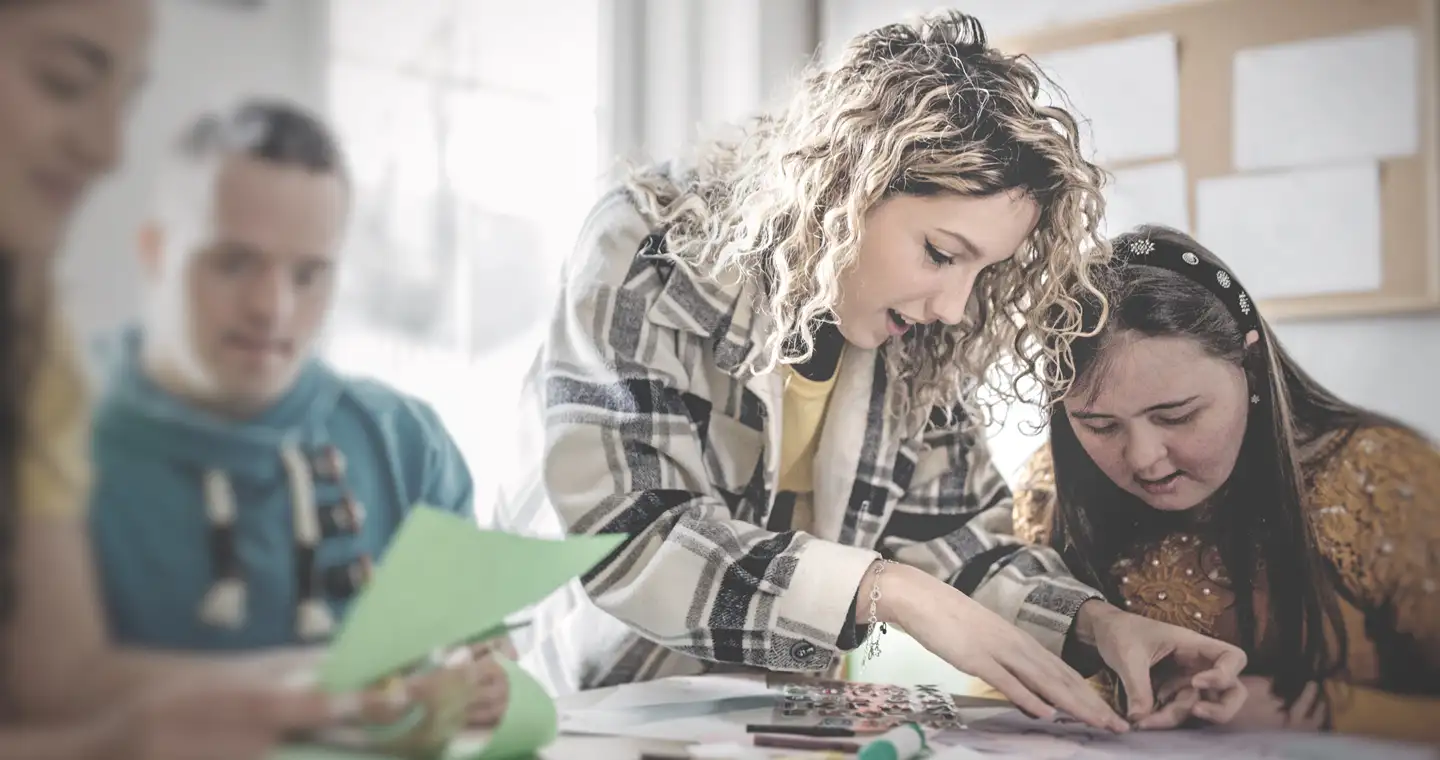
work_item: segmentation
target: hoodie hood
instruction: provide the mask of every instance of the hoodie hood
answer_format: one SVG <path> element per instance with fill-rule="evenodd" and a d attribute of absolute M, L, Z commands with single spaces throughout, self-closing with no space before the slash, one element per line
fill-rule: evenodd
<path fill-rule="evenodd" d="M 144 372 L 141 358 L 143 337 L 138 328 L 123 332 L 104 372 L 101 399 L 96 411 L 97 434 L 123 436 L 126 444 L 146 448 L 167 459 L 264 478 L 278 474 L 282 464 L 276 455 L 283 444 L 310 446 L 322 441 L 325 427 L 344 392 L 345 383 L 318 359 L 308 360 L 290 390 L 268 408 L 247 420 L 225 420 L 174 397 L 154 383 Z"/>

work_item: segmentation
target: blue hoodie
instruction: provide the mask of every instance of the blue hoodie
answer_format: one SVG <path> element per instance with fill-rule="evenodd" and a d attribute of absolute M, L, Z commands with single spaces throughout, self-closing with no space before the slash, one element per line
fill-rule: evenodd
<path fill-rule="evenodd" d="M 325 641 L 411 507 L 420 503 L 473 516 L 471 475 L 459 451 L 431 407 L 376 382 L 341 377 L 319 360 L 310 360 L 288 392 L 263 413 L 245 422 L 224 421 L 187 405 L 156 387 L 140 369 L 140 333 L 130 330 L 101 380 L 103 390 L 96 408 L 93 449 L 96 472 L 90 519 L 111 632 L 119 642 L 134 646 L 190 650 L 241 650 Z"/>

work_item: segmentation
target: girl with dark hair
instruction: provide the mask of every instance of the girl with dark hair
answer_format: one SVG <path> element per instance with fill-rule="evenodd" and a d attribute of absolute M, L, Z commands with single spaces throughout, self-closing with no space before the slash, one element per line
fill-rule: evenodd
<path fill-rule="evenodd" d="M 1059 550 L 1070 568 L 1119 607 L 1239 644 L 1249 654 L 1248 699 L 1230 725 L 1321 729 L 1440 741 L 1440 557 L 1440 452 L 1408 426 L 1341 400 L 1308 375 L 1282 348 L 1243 287 L 1219 258 L 1180 231 L 1144 226 L 1113 241 L 1115 259 L 1095 274 L 1098 293 L 1080 295 L 1087 336 L 1071 342 L 1071 360 L 1055 369 L 1071 382 L 1069 393 L 1050 408 L 1050 444 L 1032 459 L 1015 499 L 1016 533 Z M 1164 706 L 1140 725 L 1163 726 L 1207 716 L 1190 688 L 1156 686 Z"/>

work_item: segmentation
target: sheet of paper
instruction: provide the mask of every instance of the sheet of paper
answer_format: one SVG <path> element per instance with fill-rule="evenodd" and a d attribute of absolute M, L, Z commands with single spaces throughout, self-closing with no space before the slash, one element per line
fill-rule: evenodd
<path fill-rule="evenodd" d="M 960 748 L 975 751 L 988 758 L 1062 758 L 1066 760 L 1145 760 L 1162 757 L 1178 760 L 1336 760 L 1361 757 L 1389 760 L 1418 760 L 1433 756 L 1434 750 L 1424 746 L 1325 734 L 1306 735 L 1293 732 L 1245 733 L 1214 730 L 1133 731 L 1120 736 L 1082 726 L 1060 724 L 1034 719 L 1012 710 L 1001 716 L 970 722 L 966 729 L 940 732 L 931 739 L 937 758 L 964 757 L 963 753 L 948 754 L 944 748 Z"/>
<path fill-rule="evenodd" d="M 1382 244 L 1380 220 L 1379 169 L 1373 162 L 1335 167 L 1208 179 L 1197 183 L 1197 239 L 1227 262 L 1254 299 L 1372 291 L 1382 285 Z"/>
<path fill-rule="evenodd" d="M 609 736 L 668 741 L 683 741 L 708 743 L 746 740 L 748 734 L 747 725 L 769 723 L 773 708 L 741 709 L 719 712 L 695 714 L 702 705 L 682 705 L 666 710 L 658 707 L 637 709 L 633 711 L 598 711 L 561 716 L 561 731 L 567 735 Z"/>
<path fill-rule="evenodd" d="M 447 756 L 459 760 L 508 760 L 512 758 L 528 758 L 555 739 L 558 731 L 558 718 L 554 703 L 543 687 L 519 666 L 505 659 L 497 660 L 507 673 L 509 688 L 509 703 L 501 721 L 489 735 L 478 742 L 471 740 L 459 740 Z"/>
<path fill-rule="evenodd" d="M 426 507 L 415 507 L 401 527 L 372 578 L 355 601 L 320 667 L 320 685 L 335 691 L 360 689 L 421 659 L 438 648 L 447 647 L 504 624 L 506 616 L 536 602 L 567 581 L 588 570 L 618 547 L 624 536 L 614 535 L 569 538 L 564 540 L 535 539 L 480 529 L 463 517 Z"/>
<path fill-rule="evenodd" d="M 779 699 L 779 693 L 767 686 L 764 678 L 739 675 L 702 675 L 664 678 L 617 687 L 601 699 L 586 706 L 585 710 L 621 710 L 645 706 L 716 701 L 739 698 L 758 698 Z"/>
<path fill-rule="evenodd" d="M 1187 176 L 1183 162 L 1167 161 L 1112 172 L 1111 182 L 1105 189 L 1106 209 L 1103 227 L 1106 235 L 1112 237 L 1142 224 L 1157 224 L 1175 228 L 1188 233 L 1192 230 L 1189 221 Z"/>
<path fill-rule="evenodd" d="M 1063 92 L 1057 94 L 1049 83 L 1041 84 L 1051 103 L 1069 108 L 1081 123 L 1082 146 L 1087 156 L 1100 163 L 1170 157 L 1179 151 L 1179 96 L 1177 45 L 1173 34 L 1155 34 L 1038 55 L 1035 61 Z"/>
<path fill-rule="evenodd" d="M 934 749 L 928 760 L 995 760 L 995 756 L 991 754 L 983 754 L 975 750 L 962 745 L 954 745 L 947 747 Z"/>
<path fill-rule="evenodd" d="M 1415 31 L 1409 27 L 1390 27 L 1349 35 L 1243 50 L 1236 54 L 1233 65 L 1233 164 L 1239 170 L 1315 165 L 1360 159 L 1405 156 L 1416 153 L 1420 131 L 1419 94 L 1420 61 Z"/>

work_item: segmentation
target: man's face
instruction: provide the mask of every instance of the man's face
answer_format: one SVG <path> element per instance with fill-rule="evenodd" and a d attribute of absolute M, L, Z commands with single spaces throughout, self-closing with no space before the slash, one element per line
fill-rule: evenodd
<path fill-rule="evenodd" d="M 263 409 L 290 389 L 312 349 L 330 306 L 334 286 L 333 269 L 343 233 L 346 196 L 344 181 L 335 173 L 323 173 L 241 157 L 225 159 L 215 172 L 208 219 L 197 220 L 193 234 L 173 243 L 184 248 L 169 252 L 182 258 L 171 266 L 159 266 L 162 290 L 170 291 L 162 301 L 178 306 L 165 319 L 177 318 L 184 329 L 176 331 L 171 349 L 183 394 L 217 409 L 251 412 Z"/>

